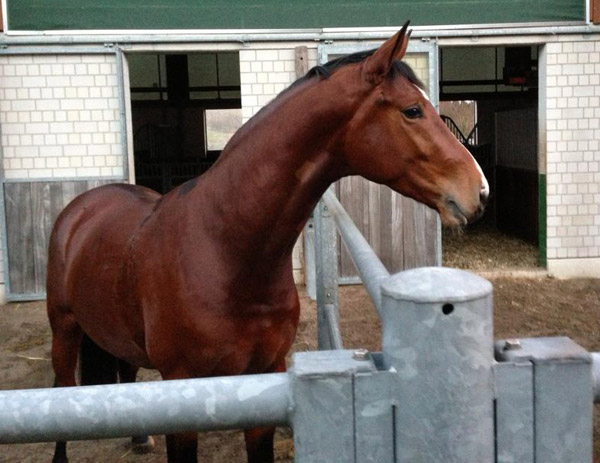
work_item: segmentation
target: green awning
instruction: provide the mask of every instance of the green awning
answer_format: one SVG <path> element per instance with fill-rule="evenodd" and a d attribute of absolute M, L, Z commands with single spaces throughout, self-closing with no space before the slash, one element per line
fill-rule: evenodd
<path fill-rule="evenodd" d="M 7 4 L 8 29 L 15 31 L 68 30 L 107 30 L 222 29 L 306 29 L 336 27 L 355 27 L 398 26 L 410 18 L 412 25 L 491 24 L 585 21 L 586 9 L 585 0 L 404 0 L 396 1 L 348 0 L 308 1 L 286 0 L 33 0 L 5 0 Z"/>

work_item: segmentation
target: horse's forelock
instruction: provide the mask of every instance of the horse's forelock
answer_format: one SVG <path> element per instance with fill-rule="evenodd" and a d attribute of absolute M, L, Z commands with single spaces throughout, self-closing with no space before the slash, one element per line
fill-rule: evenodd
<path fill-rule="evenodd" d="M 389 75 L 389 78 L 393 79 L 399 77 L 397 76 L 402 76 L 408 79 L 412 83 L 418 87 L 422 90 L 424 90 L 425 86 L 423 82 L 417 76 L 414 71 L 406 62 L 402 61 L 394 61 Z"/>

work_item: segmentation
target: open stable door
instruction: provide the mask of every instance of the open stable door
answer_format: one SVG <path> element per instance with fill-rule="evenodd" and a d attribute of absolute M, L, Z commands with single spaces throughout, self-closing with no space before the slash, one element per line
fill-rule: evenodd
<path fill-rule="evenodd" d="M 392 273 L 416 267 L 441 265 L 441 227 L 438 214 L 429 208 L 397 193 L 388 188 L 366 180 L 361 177 L 347 177 L 336 183 L 336 193 L 348 213 L 380 258 L 388 270 Z M 412 67 L 418 76 L 425 84 L 433 105 L 438 108 L 438 75 L 437 44 L 430 42 L 411 43 L 404 61 Z M 352 45 L 323 45 L 319 47 L 319 62 L 323 63 L 343 55 L 378 47 L 377 43 L 363 43 Z M 339 283 L 356 283 L 360 281 L 353 263 L 342 242 L 339 256 Z"/>

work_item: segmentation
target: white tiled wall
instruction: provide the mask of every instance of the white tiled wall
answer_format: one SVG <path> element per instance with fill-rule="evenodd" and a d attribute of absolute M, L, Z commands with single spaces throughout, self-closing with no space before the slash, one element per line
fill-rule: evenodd
<path fill-rule="evenodd" d="M 240 50 L 241 91 L 242 97 L 242 107 L 244 122 L 252 116 L 287 87 L 296 80 L 295 63 L 295 51 L 293 47 L 284 49 L 262 49 Z M 309 69 L 317 64 L 317 47 L 308 49 Z"/>
<path fill-rule="evenodd" d="M 0 120 L 2 131 L 3 169 L 7 179 L 123 176 L 123 162 L 117 77 L 115 55 L 70 55 L 0 56 Z"/>
<path fill-rule="evenodd" d="M 598 265 L 596 258 L 600 257 L 600 151 L 599 147 L 600 133 L 600 35 L 585 40 L 566 36 L 557 42 L 546 44 L 547 69 L 546 76 L 546 130 L 547 208 L 547 253 L 550 270 L 554 268 L 559 275 L 567 269 L 568 263 L 576 265 L 583 272 L 594 274 L 593 269 L 584 270 L 586 264 Z"/>

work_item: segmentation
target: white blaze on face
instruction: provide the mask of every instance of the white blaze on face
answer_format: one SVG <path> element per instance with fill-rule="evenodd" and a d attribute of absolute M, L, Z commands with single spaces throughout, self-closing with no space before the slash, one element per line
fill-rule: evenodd
<path fill-rule="evenodd" d="M 482 170 L 482 169 L 476 160 L 470 152 L 465 148 L 465 149 L 473 161 L 477 169 L 481 176 L 481 185 L 480 196 L 483 197 L 487 198 L 489 195 L 490 190 L 489 189 L 489 184 Z"/>
<path fill-rule="evenodd" d="M 413 84 L 421 93 L 426 100 L 429 101 L 430 101 L 430 99 L 426 92 L 421 88 L 415 84 Z"/>

